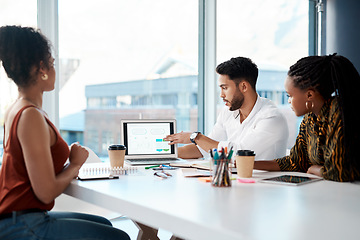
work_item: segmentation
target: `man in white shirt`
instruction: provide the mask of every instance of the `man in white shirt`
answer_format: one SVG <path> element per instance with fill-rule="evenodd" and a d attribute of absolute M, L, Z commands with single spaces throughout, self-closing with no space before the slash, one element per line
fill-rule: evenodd
<path fill-rule="evenodd" d="M 286 120 L 275 105 L 270 100 L 260 97 L 256 91 L 256 83 L 258 75 L 258 68 L 249 58 L 237 57 L 220 64 L 217 66 L 216 71 L 219 75 L 218 83 L 221 90 L 220 96 L 225 103 L 226 107 L 221 110 L 216 123 L 212 131 L 208 137 L 198 132 L 182 132 L 167 136 L 165 140 L 169 141 L 173 144 L 181 143 L 189 145 L 178 148 L 178 156 L 181 158 L 199 158 L 207 155 L 210 149 L 226 147 L 230 149 L 231 145 L 235 152 L 241 149 L 253 150 L 256 155 L 255 160 L 269 160 L 285 156 L 286 152 L 286 145 L 288 137 L 288 129 Z"/>

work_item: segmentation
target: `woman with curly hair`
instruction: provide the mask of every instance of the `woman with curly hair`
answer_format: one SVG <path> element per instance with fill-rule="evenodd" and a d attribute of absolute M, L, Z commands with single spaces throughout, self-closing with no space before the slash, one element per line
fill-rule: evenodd
<path fill-rule="evenodd" d="M 54 59 L 51 55 L 49 42 L 40 32 L 32 28 L 15 26 L 5 26 L 0 28 L 0 60 L 9 78 L 13 80 L 18 87 L 19 97 L 6 111 L 4 119 L 4 149 L 3 162 L 0 174 L 0 239 L 130 239 L 125 232 L 112 227 L 111 222 L 102 217 L 85 214 L 61 212 L 50 212 L 54 205 L 54 199 L 61 194 L 70 183 L 78 174 L 80 168 L 88 156 L 87 150 L 78 144 L 72 144 L 70 149 L 48 117 L 42 108 L 43 98 L 43 93 L 54 89 L 55 78 Z M 66 160 L 69 159 L 69 164 L 64 168 Z"/>

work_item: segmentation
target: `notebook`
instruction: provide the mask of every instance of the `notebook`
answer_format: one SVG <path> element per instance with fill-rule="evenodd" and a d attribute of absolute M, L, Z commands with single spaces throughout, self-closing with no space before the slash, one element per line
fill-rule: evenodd
<path fill-rule="evenodd" d="M 139 175 L 140 172 L 139 172 L 137 167 L 129 167 L 115 168 L 111 168 L 108 163 L 86 163 L 80 168 L 79 173 L 77 179 L 81 180 L 85 180 L 106 179 L 116 179 L 120 177 L 118 176 L 125 175 Z"/>
<path fill-rule="evenodd" d="M 173 162 L 180 161 L 177 157 L 177 145 L 169 145 L 168 142 L 163 140 L 165 136 L 176 133 L 176 120 L 121 120 L 121 124 L 122 144 L 127 147 L 125 154 L 125 161 L 132 165 L 166 164 Z"/>

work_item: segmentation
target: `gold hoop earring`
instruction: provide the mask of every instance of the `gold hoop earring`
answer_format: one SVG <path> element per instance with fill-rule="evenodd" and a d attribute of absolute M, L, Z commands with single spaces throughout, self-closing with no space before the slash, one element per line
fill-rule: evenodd
<path fill-rule="evenodd" d="M 305 105 L 306 105 L 306 109 L 310 111 L 312 111 L 312 110 L 314 107 L 314 103 L 310 101 L 307 101 Z"/>
<path fill-rule="evenodd" d="M 42 75 L 41 79 L 44 80 L 48 80 L 48 76 L 49 75 L 45 74 L 43 75 Z"/>

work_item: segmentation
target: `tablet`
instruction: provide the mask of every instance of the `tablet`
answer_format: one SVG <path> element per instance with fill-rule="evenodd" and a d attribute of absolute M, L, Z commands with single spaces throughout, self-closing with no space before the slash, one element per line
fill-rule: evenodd
<path fill-rule="evenodd" d="M 267 178 L 260 180 L 260 182 L 273 183 L 283 184 L 288 185 L 300 185 L 317 181 L 322 180 L 324 179 L 320 178 L 310 177 L 303 176 L 285 175 L 275 177 Z"/>

